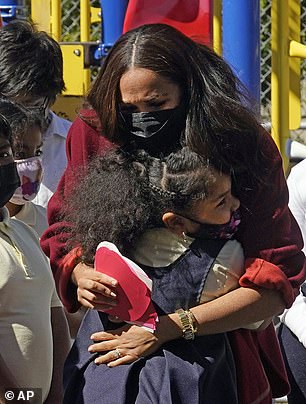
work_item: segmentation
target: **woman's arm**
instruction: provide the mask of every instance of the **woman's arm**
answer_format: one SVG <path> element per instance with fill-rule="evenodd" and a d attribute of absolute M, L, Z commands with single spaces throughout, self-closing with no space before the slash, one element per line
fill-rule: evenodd
<path fill-rule="evenodd" d="M 66 252 L 66 243 L 70 236 L 70 224 L 62 220 L 62 209 L 67 206 L 67 202 L 75 180 L 75 174 L 88 164 L 89 159 L 94 155 L 102 152 L 112 145 L 101 135 L 78 117 L 71 127 L 68 134 L 66 146 L 67 160 L 67 167 L 59 183 L 57 190 L 50 200 L 48 206 L 48 217 L 49 227 L 41 238 L 41 246 L 46 255 L 50 258 L 50 262 L 59 295 L 61 299 L 68 311 L 76 311 L 79 307 L 77 300 L 76 290 L 70 281 L 70 278 L 73 267 L 64 267 L 63 263 Z"/>
<path fill-rule="evenodd" d="M 241 287 L 219 298 L 192 308 L 191 310 L 195 317 L 197 322 L 198 330 L 197 335 L 207 335 L 225 332 L 240 328 L 247 324 L 272 317 L 282 312 L 285 305 L 280 293 L 274 290 L 262 289 L 253 289 Z M 88 348 L 91 353 L 98 352 L 106 352 L 95 360 L 96 364 L 106 363 L 110 366 L 115 366 L 126 363 L 132 362 L 140 357 L 149 355 L 155 351 L 162 345 L 168 341 L 180 338 L 182 337 L 182 326 L 177 312 L 172 314 L 161 316 L 155 333 L 153 334 L 137 326 L 125 326 L 113 331 L 103 332 L 99 332 L 92 335 L 92 339 L 95 343 Z M 114 349 L 119 349 L 121 356 L 118 360 L 114 360 Z"/>
<path fill-rule="evenodd" d="M 282 272 L 286 278 L 291 291 L 287 290 L 286 301 L 286 307 L 290 307 L 293 302 L 306 275 L 305 257 L 302 251 L 303 245 L 301 234 L 297 223 L 288 207 L 288 190 L 282 167 L 282 160 L 277 148 L 270 135 L 263 131 L 261 135 L 261 148 L 268 157 L 269 165 L 263 175 L 263 182 L 258 189 L 252 189 L 247 178 L 237 179 L 241 187 L 239 196 L 241 201 L 241 208 L 243 213 L 241 225 L 237 237 L 243 247 L 246 259 L 244 282 L 241 286 L 256 286 L 256 279 L 263 271 L 261 260 L 272 264 Z"/>
<path fill-rule="evenodd" d="M 304 250 L 305 252 L 306 230 L 306 178 L 305 174 L 306 170 L 306 159 L 293 167 L 287 181 L 289 190 L 289 206 L 294 216 L 298 223 L 302 233 L 304 244 Z M 306 327 L 305 323 L 306 319 L 306 297 L 301 293 L 296 299 L 292 307 L 284 312 L 281 317 L 281 321 L 285 323 L 288 328 L 295 334 L 298 339 L 304 346 L 306 349 Z"/>

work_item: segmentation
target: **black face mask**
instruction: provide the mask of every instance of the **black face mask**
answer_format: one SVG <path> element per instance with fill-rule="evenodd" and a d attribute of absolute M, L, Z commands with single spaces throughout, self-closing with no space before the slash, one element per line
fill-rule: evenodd
<path fill-rule="evenodd" d="M 198 230 L 196 234 L 192 235 L 188 234 L 190 237 L 197 238 L 205 239 L 210 238 L 227 239 L 231 239 L 238 230 L 238 227 L 241 221 L 241 216 L 239 210 L 237 210 L 232 213 L 230 221 L 227 223 L 218 225 L 216 224 L 211 224 L 203 223 L 188 217 L 187 218 L 192 221 L 201 225 L 200 229 Z"/>
<path fill-rule="evenodd" d="M 11 163 L 0 166 L 0 207 L 3 207 L 10 200 L 13 195 L 15 191 L 20 185 L 20 180 L 15 163 Z"/>
<path fill-rule="evenodd" d="M 127 138 L 128 143 L 127 147 L 139 149 L 143 149 L 153 156 L 166 155 L 179 148 L 181 144 L 182 133 L 185 127 L 186 117 L 185 107 L 180 105 L 173 109 L 168 109 L 151 112 L 145 112 L 133 113 L 121 112 L 121 116 L 122 120 L 121 125 L 123 133 Z"/>

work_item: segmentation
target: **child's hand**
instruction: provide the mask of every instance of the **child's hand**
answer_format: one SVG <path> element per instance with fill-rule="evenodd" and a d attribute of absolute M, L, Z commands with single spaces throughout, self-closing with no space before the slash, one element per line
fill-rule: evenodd
<path fill-rule="evenodd" d="M 78 263 L 73 271 L 71 278 L 73 282 L 77 287 L 77 297 L 79 302 L 86 308 L 95 309 L 102 311 L 110 309 L 116 305 L 116 293 L 115 289 L 117 284 L 116 280 L 106 275 L 96 271 L 91 267 L 88 266 L 83 263 Z"/>

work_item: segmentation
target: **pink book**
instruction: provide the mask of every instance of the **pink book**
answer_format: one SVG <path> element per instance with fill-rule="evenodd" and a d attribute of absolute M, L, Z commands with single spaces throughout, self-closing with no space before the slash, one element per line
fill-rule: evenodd
<path fill-rule="evenodd" d="M 126 257 L 122 255 L 114 244 L 105 241 L 100 243 L 97 248 L 95 256 L 95 269 L 103 273 L 112 277 L 118 281 L 118 285 L 116 289 L 117 299 L 117 306 L 104 312 L 118 317 L 123 321 L 147 327 L 153 332 L 156 328 L 156 323 L 158 319 L 157 313 L 151 300 L 152 282 L 145 272 L 136 264 Z"/>

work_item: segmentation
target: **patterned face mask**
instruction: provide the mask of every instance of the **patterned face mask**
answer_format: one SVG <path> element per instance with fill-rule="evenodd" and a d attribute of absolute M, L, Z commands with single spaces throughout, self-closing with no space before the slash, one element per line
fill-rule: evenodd
<path fill-rule="evenodd" d="M 16 190 L 9 201 L 17 205 L 23 205 L 27 202 L 33 200 L 36 196 L 39 190 L 42 179 L 42 167 L 41 158 L 37 157 L 32 157 L 27 159 L 17 160 L 15 161 L 21 184 Z"/>
<path fill-rule="evenodd" d="M 229 222 L 224 224 L 211 224 L 203 223 L 188 217 L 187 218 L 192 221 L 201 225 L 201 228 L 194 234 L 189 236 L 196 238 L 205 238 L 203 239 L 212 238 L 231 239 L 237 231 L 239 225 L 241 221 L 241 216 L 239 210 L 237 210 L 232 213 L 231 218 Z"/>

